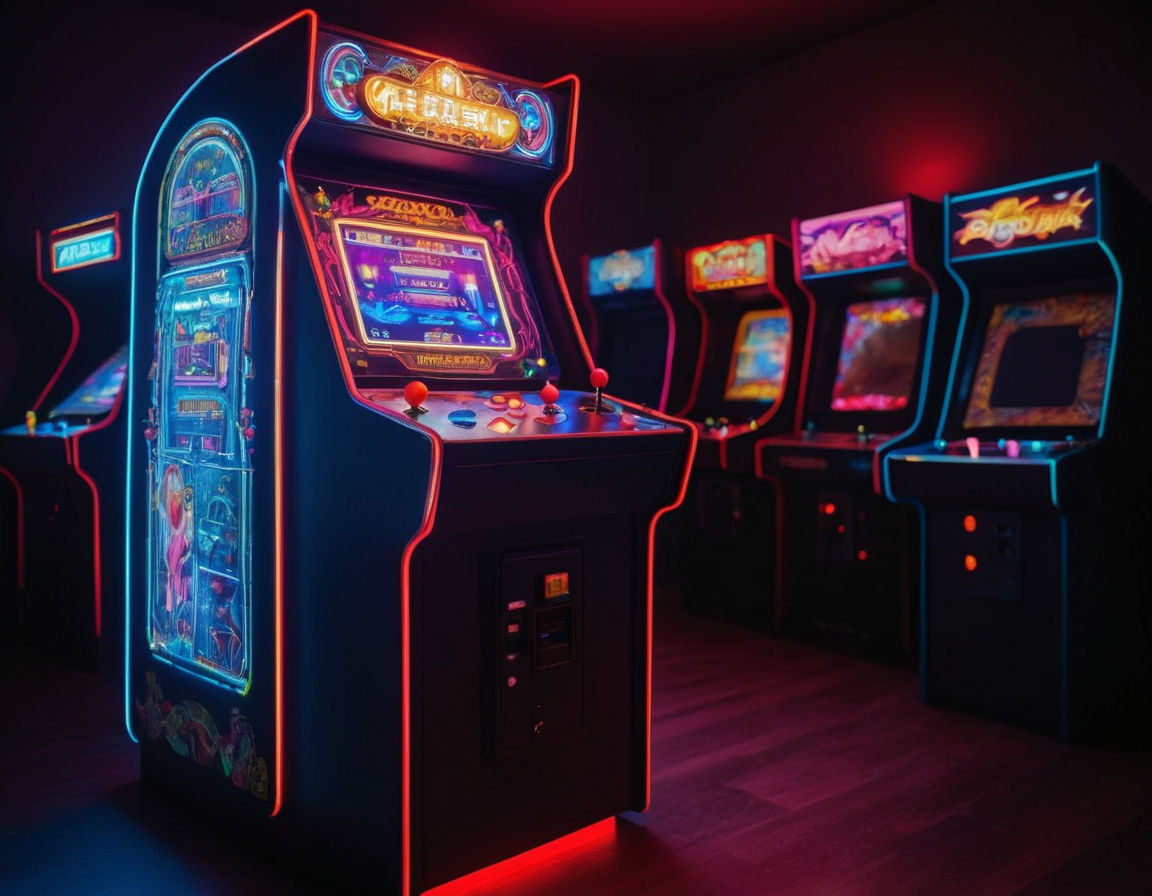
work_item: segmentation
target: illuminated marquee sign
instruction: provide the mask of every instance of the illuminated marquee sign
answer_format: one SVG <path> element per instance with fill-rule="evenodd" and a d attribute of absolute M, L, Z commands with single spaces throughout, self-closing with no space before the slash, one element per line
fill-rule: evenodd
<path fill-rule="evenodd" d="M 588 262 L 588 293 L 593 296 L 610 295 L 631 290 L 655 289 L 654 246 L 647 246 L 639 249 L 631 250 L 620 249 L 608 255 L 590 258 Z"/>
<path fill-rule="evenodd" d="M 904 202 L 900 200 L 823 217 L 803 220 L 797 224 L 795 238 L 799 251 L 800 276 L 836 273 L 904 262 L 907 258 L 907 218 Z"/>
<path fill-rule="evenodd" d="M 469 72 L 450 59 L 422 59 L 348 41 L 334 41 L 325 51 L 319 70 L 319 92 L 329 112 L 341 121 L 385 129 L 422 140 L 549 165 L 553 164 L 555 127 L 551 102 L 541 91 L 508 83 L 487 73 Z"/>
<path fill-rule="evenodd" d="M 52 269 L 54 273 L 100 263 L 114 261 L 120 257 L 120 243 L 117 213 L 52 231 L 50 238 Z"/>
<path fill-rule="evenodd" d="M 763 237 L 751 237 L 741 240 L 728 241 L 694 249 L 688 254 L 690 287 L 694 291 L 712 291 L 767 283 L 767 246 Z"/>
<path fill-rule="evenodd" d="M 410 126 L 421 130 L 432 139 L 441 131 L 442 138 L 475 148 L 503 151 L 515 144 L 520 129 L 519 120 L 514 112 L 491 102 L 480 102 L 470 99 L 472 85 L 462 71 L 452 63 L 442 60 L 431 65 L 410 84 L 384 74 L 372 74 L 360 82 L 358 97 L 366 114 L 380 124 Z M 500 96 L 493 90 L 493 100 Z"/>
<path fill-rule="evenodd" d="M 953 200 L 950 205 L 951 253 L 955 258 L 1094 238 L 1096 233 L 1096 207 L 1091 186 L 1081 181 L 1062 181 L 1013 187 L 994 193 L 985 193 Z"/>

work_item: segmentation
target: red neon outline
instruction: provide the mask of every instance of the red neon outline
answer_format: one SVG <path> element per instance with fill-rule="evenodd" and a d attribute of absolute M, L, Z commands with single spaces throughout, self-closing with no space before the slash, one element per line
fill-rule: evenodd
<path fill-rule="evenodd" d="M 17 556 L 16 564 L 17 580 L 17 588 L 24 589 L 25 542 L 24 521 L 24 500 L 21 486 L 17 478 L 6 468 L 0 466 L 0 473 L 10 481 L 14 487 L 16 498 L 16 534 Z"/>
<path fill-rule="evenodd" d="M 100 511 L 99 490 L 94 480 L 79 464 L 79 435 L 66 437 L 72 448 L 72 464 L 77 474 L 87 485 L 91 491 L 93 503 L 92 520 L 93 572 L 94 609 L 95 619 L 94 623 L 95 635 L 99 641 L 102 630 L 102 568 L 100 552 L 101 543 L 100 530 Z"/>
<path fill-rule="evenodd" d="M 801 220 L 798 216 L 792 219 L 793 276 L 797 286 L 808 302 L 807 329 L 802 357 L 800 384 L 797 393 L 797 401 L 795 413 L 794 431 L 798 433 L 802 430 L 804 411 L 806 407 L 814 336 L 816 313 L 816 299 L 801 277 L 800 245 L 800 236 L 799 231 Z"/>
<path fill-rule="evenodd" d="M 273 552 L 274 679 L 274 717 L 275 797 L 269 817 L 277 816 L 284 805 L 284 754 L 285 744 L 284 721 L 284 533 L 283 514 L 284 480 L 283 472 L 284 440 L 282 419 L 283 397 L 282 391 L 283 355 L 283 226 L 281 222 L 277 235 L 275 278 L 273 418 L 274 539 Z M 263 39 L 301 19 L 309 21 L 309 49 L 305 88 L 304 113 L 287 141 L 285 160 L 290 155 L 301 132 L 312 114 L 311 87 L 314 70 L 318 16 L 312 9 L 304 9 L 244 44 L 232 55 L 237 55 Z"/>
<path fill-rule="evenodd" d="M 93 432 L 110 427 L 118 417 L 127 389 L 127 377 L 125 377 L 109 411 L 99 422 L 65 439 L 69 461 L 80 478 L 88 485 L 93 497 L 93 550 L 95 633 L 98 640 L 102 636 L 103 576 L 101 549 L 100 501 L 99 488 L 89 473 L 80 464 L 80 439 Z"/>
<path fill-rule="evenodd" d="M 78 316 L 75 309 L 67 299 L 46 281 L 43 270 L 43 233 L 36 231 L 37 280 L 44 289 L 63 304 L 71 320 L 71 341 L 55 371 L 49 379 L 43 390 L 32 406 L 31 411 L 38 410 L 56 383 L 72 356 L 79 340 L 79 325 Z"/>
<path fill-rule="evenodd" d="M 653 598 L 656 532 L 660 518 L 681 506 L 685 499 L 695 459 L 699 435 L 697 427 L 669 416 L 661 415 L 670 422 L 684 427 L 689 435 L 689 447 L 679 489 L 674 502 L 654 514 L 649 526 L 646 586 L 647 593 L 646 606 L 645 697 L 645 716 L 644 801 L 641 811 L 646 811 L 650 804 L 651 794 L 652 661 L 653 645 Z"/>
<path fill-rule="evenodd" d="M 589 374 L 594 367 L 594 363 L 591 352 L 582 332 L 572 299 L 556 251 L 552 228 L 551 215 L 554 199 L 559 189 L 571 174 L 574 166 L 575 144 L 578 116 L 580 85 L 578 77 L 574 74 L 569 74 L 540 85 L 544 89 L 554 88 L 565 82 L 571 82 L 572 93 L 569 105 L 569 126 L 566 164 L 546 196 L 542 212 L 546 243 L 563 300 L 567 308 L 572 327 L 578 338 L 578 344 L 583 353 Z"/>

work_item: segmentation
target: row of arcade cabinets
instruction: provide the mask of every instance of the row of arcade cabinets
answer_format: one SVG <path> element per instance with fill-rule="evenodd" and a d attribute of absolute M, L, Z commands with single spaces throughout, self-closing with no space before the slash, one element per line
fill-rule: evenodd
<path fill-rule="evenodd" d="M 810 316 L 792 277 L 790 244 L 771 234 L 760 234 L 694 248 L 686 254 L 685 279 L 687 297 L 701 321 L 701 337 L 691 364 L 693 372 L 691 391 L 681 414 L 698 428 L 700 441 L 690 485 L 689 504 L 673 519 L 680 523 L 673 546 L 680 559 L 683 603 L 690 610 L 734 618 L 767 629 L 773 625 L 773 584 L 770 572 L 775 563 L 776 518 L 772 485 L 755 476 L 755 443 L 763 435 L 791 425 L 798 401 L 793 372 L 799 368 L 805 341 Z"/>
<path fill-rule="evenodd" d="M 768 233 L 691 249 L 685 256 L 685 303 L 701 325 L 698 343 L 676 346 L 677 363 L 692 372 L 687 402 L 674 412 L 697 426 L 700 439 L 688 503 L 667 521 L 671 534 L 661 546 L 677 559 L 679 582 L 689 609 L 738 617 L 773 631 L 812 637 L 857 651 L 908 662 L 914 656 L 916 527 L 911 508 L 895 506 L 880 490 L 879 459 L 901 439 L 917 433 L 933 412 L 933 396 L 942 390 L 950 343 L 934 355 L 935 344 L 955 328 L 958 300 L 942 265 L 940 205 L 909 194 L 899 201 L 794 223 L 792 244 Z M 602 328 L 618 322 L 602 314 Z"/>
<path fill-rule="evenodd" d="M 660 240 L 646 247 L 584 258 L 585 304 L 592 322 L 594 358 L 611 362 L 617 394 L 653 402 L 692 424 L 700 438 L 685 505 L 662 520 L 657 560 L 662 583 L 679 592 L 685 606 L 695 611 L 734 617 L 763 627 L 772 624 L 771 593 L 764 588 L 775 527 L 771 486 L 754 475 L 753 440 L 781 425 L 791 425 L 796 390 L 788 388 L 787 372 L 798 368 L 805 342 L 792 334 L 805 331 L 808 312 L 790 275 L 792 254 L 787 243 L 770 234 L 761 234 L 674 253 L 666 253 Z M 754 569 L 748 558 L 760 557 Z"/>
<path fill-rule="evenodd" d="M 696 440 L 691 426 L 604 392 L 609 373 L 594 367 L 556 262 L 549 221 L 551 199 L 570 171 L 578 84 L 572 75 L 547 84 L 529 83 L 325 24 L 305 9 L 206 71 L 171 112 L 148 153 L 138 188 L 128 417 L 144 423 L 129 436 L 126 712 L 131 736 L 139 742 L 142 782 L 236 823 L 237 835 L 260 838 L 382 892 L 416 894 L 628 810 L 645 809 L 649 793 L 652 542 L 658 518 L 682 500 Z"/>
<path fill-rule="evenodd" d="M 1132 742 L 1147 744 L 1152 730 L 1152 611 L 1140 566 L 1148 528 L 1139 524 L 1152 496 L 1145 450 L 1150 436 L 1144 404 L 1150 345 L 1147 303 L 1152 276 L 1147 250 L 1152 206 L 1115 168 L 1097 161 L 1090 168 L 990 190 L 944 197 L 949 272 L 963 286 L 963 314 L 941 413 L 926 440 L 902 446 L 884 459 L 884 488 L 889 497 L 915 507 L 923 531 L 921 683 L 924 700 L 1037 729 L 1077 744 Z"/>
<path fill-rule="evenodd" d="M 69 665 L 96 666 L 119 662 L 122 655 L 124 486 L 123 476 L 126 430 L 122 409 L 126 376 L 130 270 L 118 211 L 36 235 L 37 279 L 51 303 L 39 318 L 60 321 L 62 353 L 46 382 L 34 384 L 37 392 L 22 421 L 9 421 L 0 433 L 0 530 L 4 552 L 0 569 L 6 604 L 11 607 L 3 635 L 24 649 Z"/>
<path fill-rule="evenodd" d="M 777 486 L 775 628 L 785 633 L 812 636 L 839 649 L 902 662 L 913 662 L 918 641 L 917 572 L 919 532 L 912 509 L 887 499 L 879 475 L 884 456 L 905 440 L 924 437 L 938 413 L 959 314 L 958 291 L 943 266 L 941 205 L 910 194 L 899 200 L 827 216 L 793 220 L 795 277 L 807 299 L 812 323 L 798 378 L 799 411 L 791 427 L 756 442 L 756 473 Z"/>

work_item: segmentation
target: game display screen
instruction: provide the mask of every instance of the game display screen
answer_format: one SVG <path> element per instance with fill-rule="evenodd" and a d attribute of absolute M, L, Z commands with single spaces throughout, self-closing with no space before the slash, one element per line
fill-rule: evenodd
<path fill-rule="evenodd" d="M 47 413 L 49 418 L 74 417 L 96 417 L 105 415 L 111 411 L 122 388 L 127 372 L 128 346 L 124 345 L 96 369 L 70 394 Z"/>
<path fill-rule="evenodd" d="M 307 177 L 298 185 L 332 303 L 331 309 L 342 334 L 343 349 L 353 373 L 380 386 L 416 375 L 472 389 L 477 382 L 501 383 L 504 389 L 558 378 L 559 370 L 542 313 L 523 265 L 522 250 L 507 215 L 498 209 Z"/>
<path fill-rule="evenodd" d="M 655 246 L 648 246 L 631 250 L 618 250 L 608 255 L 593 257 L 588 260 L 587 279 L 589 295 L 593 297 L 611 296 L 634 291 L 655 289 Z"/>
<path fill-rule="evenodd" d="M 361 337 L 369 345 L 424 347 L 431 345 L 459 346 L 483 351 L 516 352 L 516 338 L 509 321 L 507 306 L 485 238 L 351 219 L 334 221 L 349 290 L 353 293 Z"/>
<path fill-rule="evenodd" d="M 904 408 L 910 400 L 920 354 L 921 334 L 926 305 L 921 299 L 909 297 L 880 300 L 872 300 L 851 304 L 846 309 L 836 376 L 833 387 L 831 405 L 834 411 L 892 411 Z"/>
<path fill-rule="evenodd" d="M 1097 426 L 1101 417 L 1114 328 L 1115 294 L 1065 294 L 1031 301 L 1000 303 L 992 309 L 977 362 L 964 421 L 964 428 L 1002 427 Z"/>
<path fill-rule="evenodd" d="M 747 312 L 740 320 L 733 350 L 724 396 L 725 401 L 753 401 L 767 403 L 776 401 L 781 394 L 789 353 L 791 334 L 790 319 L 784 308 Z"/>

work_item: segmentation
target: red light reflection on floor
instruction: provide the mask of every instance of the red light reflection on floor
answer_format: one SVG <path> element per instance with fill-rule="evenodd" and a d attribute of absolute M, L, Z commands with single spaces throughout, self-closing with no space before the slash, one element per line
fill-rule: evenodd
<path fill-rule="evenodd" d="M 576 861 L 583 865 L 601 859 L 610 859 L 615 851 L 616 839 L 615 818 L 609 818 L 558 839 L 424 892 L 424 896 L 477 896 L 499 892 L 514 892 L 511 888 L 516 886 L 527 887 L 541 877 L 548 877 L 560 868 Z M 536 891 L 525 888 L 524 893 Z"/>

